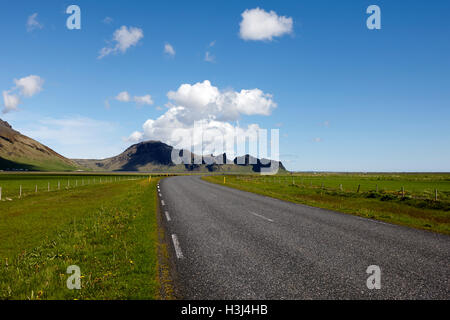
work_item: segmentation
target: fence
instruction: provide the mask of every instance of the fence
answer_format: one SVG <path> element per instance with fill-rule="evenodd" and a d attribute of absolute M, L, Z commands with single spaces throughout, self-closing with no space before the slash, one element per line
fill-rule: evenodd
<path fill-rule="evenodd" d="M 38 180 L 40 181 L 31 183 L 24 180 L 21 184 L 15 186 L 11 185 L 7 187 L 0 185 L 0 201 L 11 201 L 14 199 L 20 199 L 31 194 L 37 194 L 43 192 L 52 192 L 59 191 L 63 188 L 65 190 L 77 188 L 97 184 L 102 184 L 126 181 L 146 179 L 151 180 L 151 176 L 104 176 L 100 177 L 81 177 L 77 179 L 63 178 L 65 179 L 49 179 L 52 181 Z"/>
<path fill-rule="evenodd" d="M 364 181 L 365 182 L 346 181 L 347 186 L 345 188 L 343 182 L 336 179 L 328 181 L 325 179 L 304 177 L 292 176 L 273 176 L 269 177 L 257 176 L 248 176 L 244 175 L 235 177 L 238 181 L 269 185 L 273 184 L 282 186 L 283 185 L 295 186 L 300 188 L 320 190 L 321 194 L 325 191 L 343 193 L 372 193 L 384 195 L 391 195 L 403 198 L 411 198 L 425 200 L 432 200 L 436 201 L 443 200 L 447 201 L 450 195 L 450 191 L 438 190 L 438 188 L 429 188 L 418 191 L 417 187 L 412 190 L 408 190 L 408 182 L 404 181 L 405 185 L 398 186 L 397 189 L 393 187 L 389 188 L 389 181 L 382 182 Z M 396 184 L 402 183 L 396 180 Z"/>

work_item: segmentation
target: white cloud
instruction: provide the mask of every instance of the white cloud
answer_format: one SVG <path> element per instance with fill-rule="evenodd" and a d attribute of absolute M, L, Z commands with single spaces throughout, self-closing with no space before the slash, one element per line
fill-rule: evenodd
<path fill-rule="evenodd" d="M 10 94 L 10 92 L 8 91 L 2 91 L 4 103 L 4 108 L 1 112 L 6 113 L 17 109 L 18 105 L 20 104 L 20 100 L 18 96 L 14 94 Z"/>
<path fill-rule="evenodd" d="M 138 131 L 136 131 L 132 133 L 126 141 L 130 142 L 131 143 L 136 143 L 142 140 L 143 138 L 143 133 Z"/>
<path fill-rule="evenodd" d="M 214 47 L 216 43 L 216 40 L 215 40 L 211 42 L 210 41 L 209 47 Z"/>
<path fill-rule="evenodd" d="M 255 133 L 259 126 L 255 124 L 242 128 L 233 125 L 227 121 L 239 120 L 240 115 L 269 115 L 276 106 L 271 94 L 266 94 L 259 89 L 235 91 L 221 91 L 216 87 L 211 85 L 209 80 L 193 84 L 183 84 L 175 91 L 170 91 L 167 95 L 170 101 L 167 105 L 169 109 L 157 119 L 148 119 L 143 126 L 143 130 L 134 132 L 129 138 L 130 143 L 145 140 L 159 140 L 178 148 L 191 148 L 186 138 L 194 135 L 194 121 L 202 125 L 205 134 L 211 137 L 203 142 L 204 154 L 213 152 L 216 140 L 221 137 L 230 142 L 237 134 L 241 136 L 246 134 Z M 198 143 L 198 139 L 194 137 L 194 144 Z M 224 150 L 224 151 L 232 154 L 232 150 Z"/>
<path fill-rule="evenodd" d="M 176 53 L 172 45 L 168 43 L 166 43 L 164 47 L 164 52 L 169 55 L 173 57 Z"/>
<path fill-rule="evenodd" d="M 117 100 L 123 102 L 129 102 L 130 100 L 130 96 L 128 92 L 126 91 L 122 91 L 124 92 L 120 92 L 115 98 Z"/>
<path fill-rule="evenodd" d="M 273 40 L 273 37 L 278 37 L 292 32 L 293 20 L 291 17 L 279 16 L 273 11 L 267 12 L 259 8 L 249 10 L 245 10 L 242 14 L 242 20 L 240 24 L 240 37 L 245 40 Z"/>
<path fill-rule="evenodd" d="M 20 95 L 28 98 L 40 92 L 45 81 L 41 77 L 34 75 L 32 75 L 18 79 L 14 79 L 15 86 L 9 90 L 5 90 L 2 92 L 4 105 L 3 113 L 5 113 L 16 110 L 18 106 L 21 102 L 18 94 L 13 93 L 18 90 Z"/>
<path fill-rule="evenodd" d="M 16 86 L 25 97 L 30 97 L 37 93 L 41 91 L 44 83 L 44 80 L 38 76 L 34 75 L 30 75 L 30 76 L 25 77 L 18 80 L 16 78 L 14 81 L 16 85 Z"/>
<path fill-rule="evenodd" d="M 322 139 L 320 137 L 316 137 L 315 139 L 314 137 L 314 142 L 318 142 L 316 143 L 322 142 Z"/>
<path fill-rule="evenodd" d="M 213 55 L 212 56 L 208 50 L 205 54 L 205 56 L 204 60 L 207 62 L 215 62 L 215 57 Z"/>
<path fill-rule="evenodd" d="M 140 40 L 144 37 L 143 30 L 139 28 L 122 26 L 122 27 L 116 30 L 113 35 L 113 42 L 115 42 L 114 46 L 105 47 L 101 49 L 98 58 L 101 59 L 106 56 L 112 53 L 116 53 L 118 52 L 125 53 L 127 49 L 133 46 L 136 46 Z"/>
<path fill-rule="evenodd" d="M 38 13 L 34 13 L 28 17 L 26 25 L 28 33 L 36 29 L 42 29 L 43 27 L 43 25 L 37 21 L 37 19 Z"/>
<path fill-rule="evenodd" d="M 129 102 L 133 101 L 135 102 L 139 105 L 151 105 L 154 103 L 152 99 L 151 95 L 148 94 L 143 96 L 134 96 L 133 99 L 127 91 L 123 91 L 118 94 L 115 98 L 117 100 L 121 102 Z"/>
<path fill-rule="evenodd" d="M 238 92 L 229 90 L 225 91 L 221 91 L 216 87 L 211 85 L 210 81 L 207 80 L 193 85 L 188 84 L 184 84 L 179 87 L 177 91 L 170 91 L 167 95 L 170 100 L 172 100 L 171 104 L 183 108 L 179 113 L 180 117 L 190 122 L 204 118 L 210 118 L 220 120 L 237 120 L 241 114 L 246 115 L 269 115 L 277 105 L 272 99 L 272 95 L 266 94 L 259 89 L 243 90 Z"/>
<path fill-rule="evenodd" d="M 146 104 L 148 105 L 152 105 L 154 103 L 152 99 L 151 95 L 147 94 L 148 95 L 140 96 L 134 96 L 133 100 L 138 104 L 142 105 Z"/>

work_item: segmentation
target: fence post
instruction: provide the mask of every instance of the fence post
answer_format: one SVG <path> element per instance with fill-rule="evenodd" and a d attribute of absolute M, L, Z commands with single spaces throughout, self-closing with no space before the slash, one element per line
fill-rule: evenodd
<path fill-rule="evenodd" d="M 48 191 L 50 191 L 50 183 L 48 181 Z"/>
<path fill-rule="evenodd" d="M 402 186 L 402 198 L 404 198 L 404 192 L 405 194 L 404 190 L 404 186 Z"/>
<path fill-rule="evenodd" d="M 340 191 L 343 191 L 343 187 L 341 183 L 340 186 Z"/>
<path fill-rule="evenodd" d="M 359 184 L 357 189 L 357 193 L 359 193 L 360 189 L 360 184 Z"/>
<path fill-rule="evenodd" d="M 60 181 L 58 181 L 58 190 L 60 190 Z"/>
<path fill-rule="evenodd" d="M 38 191 L 38 188 L 36 184 L 35 186 L 35 193 L 39 192 Z"/>
<path fill-rule="evenodd" d="M 438 199 L 438 191 L 439 190 L 435 189 L 435 201 L 439 200 Z"/>
<path fill-rule="evenodd" d="M 0 187 L 0 202 L 2 199 L 2 187 Z"/>
<path fill-rule="evenodd" d="M 20 185 L 19 198 L 23 197 L 22 196 L 22 185 Z"/>

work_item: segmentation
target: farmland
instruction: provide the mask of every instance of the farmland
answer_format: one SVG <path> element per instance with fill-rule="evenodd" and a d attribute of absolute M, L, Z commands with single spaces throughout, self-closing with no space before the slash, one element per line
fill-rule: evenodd
<path fill-rule="evenodd" d="M 450 174 L 368 174 L 304 173 L 302 174 L 267 176 L 249 175 L 226 176 L 224 181 L 224 176 L 205 177 L 206 180 L 242 190 L 262 194 L 280 199 L 333 210 L 402 225 L 443 233 L 450 234 Z"/>
<path fill-rule="evenodd" d="M 156 299 L 160 297 L 160 281 L 158 271 L 158 240 L 156 186 L 158 178 L 154 177 L 150 182 L 146 176 L 102 175 L 91 175 L 5 174 L 0 177 L 1 184 L 10 200 L 0 202 L 0 299 Z M 66 271 L 70 265 L 79 265 L 81 272 L 81 290 L 69 290 L 65 284 L 69 276 Z M 22 199 L 16 196 L 21 184 L 23 189 Z M 51 191 L 47 192 L 48 182 L 51 186 Z M 56 189 L 59 180 L 60 190 Z M 38 193 L 34 192 L 38 184 Z"/>

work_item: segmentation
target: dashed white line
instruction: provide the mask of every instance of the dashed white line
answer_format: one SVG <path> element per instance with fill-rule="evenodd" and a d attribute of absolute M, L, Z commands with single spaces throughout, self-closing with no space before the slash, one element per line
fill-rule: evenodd
<path fill-rule="evenodd" d="M 253 212 L 249 211 L 250 214 L 251 212 L 251 214 L 263 219 L 268 221 L 270 222 L 274 222 L 274 220 L 268 218 Z"/>
<path fill-rule="evenodd" d="M 166 210 L 165 212 L 166 218 L 169 223 L 171 220 L 171 219 L 168 212 Z"/>
<path fill-rule="evenodd" d="M 182 259 L 184 257 L 181 250 L 177 236 L 174 234 L 172 234 L 172 238 L 176 254 L 176 255 L 178 259 Z"/>
<path fill-rule="evenodd" d="M 159 194 L 160 198 L 162 195 L 160 192 Z"/>
<path fill-rule="evenodd" d="M 164 207 L 165 203 L 164 200 L 161 200 L 161 203 Z"/>

